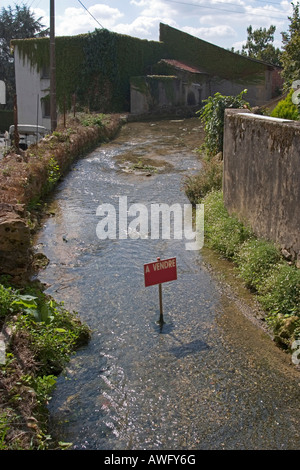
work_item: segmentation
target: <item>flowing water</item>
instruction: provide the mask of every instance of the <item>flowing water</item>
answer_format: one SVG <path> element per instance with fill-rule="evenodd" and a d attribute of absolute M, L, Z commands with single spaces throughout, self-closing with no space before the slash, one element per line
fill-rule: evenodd
<path fill-rule="evenodd" d="M 65 374 L 60 377 L 49 407 L 53 434 L 62 441 L 72 442 L 72 449 L 118 450 L 135 449 L 162 450 L 179 449 L 298 449 L 300 442 L 299 415 L 299 375 L 285 353 L 278 349 L 267 335 L 243 314 L 239 303 L 225 293 L 206 266 L 205 257 L 202 252 L 185 250 L 185 239 L 99 239 L 95 233 L 99 219 L 95 211 L 100 204 L 111 204 L 117 208 L 120 197 L 127 197 L 128 207 L 135 202 L 150 207 L 151 203 L 189 204 L 181 186 L 183 177 L 197 171 L 201 166 L 195 150 L 202 138 L 198 119 L 126 124 L 113 142 L 103 145 L 76 163 L 59 187 L 51 206 L 53 216 L 48 219 L 38 237 L 37 245 L 50 259 L 49 265 L 38 277 L 50 286 L 47 291 L 57 300 L 63 300 L 67 308 L 75 310 L 92 329 L 92 337 L 88 345 L 73 356 Z M 158 325 L 159 313 L 158 286 L 144 287 L 143 265 L 157 259 L 177 258 L 177 281 L 163 283 L 164 326 Z"/>

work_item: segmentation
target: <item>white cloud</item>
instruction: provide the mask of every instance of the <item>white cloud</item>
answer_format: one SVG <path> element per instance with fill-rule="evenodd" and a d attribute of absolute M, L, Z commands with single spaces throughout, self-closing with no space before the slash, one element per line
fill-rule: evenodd
<path fill-rule="evenodd" d="M 137 16 L 132 22 L 115 24 L 114 31 L 120 33 L 139 37 L 147 39 L 159 40 L 159 23 L 165 23 L 171 26 L 178 27 L 178 25 L 175 20 L 176 16 L 176 10 L 174 10 L 170 4 L 166 4 L 163 0 L 131 0 L 129 3 L 141 9 Z"/>
<path fill-rule="evenodd" d="M 49 23 L 50 21 L 49 16 L 46 12 L 45 10 L 38 8 L 32 8 L 31 11 L 32 11 L 34 15 L 36 20 L 40 19 L 41 24 L 45 25 L 45 27 L 49 27 Z"/>
<path fill-rule="evenodd" d="M 121 23 L 115 26 L 115 31 L 119 33 L 128 35 L 148 38 L 152 35 L 155 29 L 157 29 L 157 18 L 152 18 L 141 16 L 137 18 L 130 24 Z"/>
<path fill-rule="evenodd" d="M 241 44 L 246 41 L 248 25 L 252 25 L 253 29 L 264 27 L 268 28 L 272 24 L 276 26 L 275 41 L 281 43 L 281 31 L 287 31 L 287 16 L 292 14 L 292 8 L 289 0 L 278 0 L 278 4 L 272 3 L 266 5 L 255 0 L 133 0 L 119 1 L 118 7 L 113 8 L 107 0 L 102 0 L 103 3 L 98 3 L 94 0 L 88 8 L 97 21 L 83 8 L 74 2 L 72 7 L 64 8 L 64 2 L 61 2 L 56 19 L 56 35 L 74 35 L 91 31 L 102 26 L 108 30 L 141 38 L 159 40 L 159 23 L 162 22 L 193 35 L 226 48 L 230 48 L 234 44 Z M 45 6 L 44 10 L 38 8 L 34 9 L 36 18 L 42 17 L 42 23 L 49 27 L 49 17 L 48 10 Z M 71 3 L 66 1 L 66 6 Z"/>
<path fill-rule="evenodd" d="M 145 6 L 146 8 L 142 10 L 141 15 L 151 17 L 169 17 L 171 18 L 177 16 L 178 12 L 178 9 L 174 8 L 174 5 L 169 3 L 165 4 L 163 0 L 153 0 L 145 2 Z"/>
<path fill-rule="evenodd" d="M 141 7 L 145 6 L 149 4 L 149 0 L 130 0 L 130 4 L 140 7 Z"/>
<path fill-rule="evenodd" d="M 233 43 L 232 47 L 234 48 L 234 51 L 240 51 L 242 50 L 242 46 L 245 45 L 246 41 L 240 41 Z"/>
<path fill-rule="evenodd" d="M 124 16 L 124 14 L 120 12 L 117 8 L 111 8 L 110 6 L 103 4 L 95 4 L 95 5 L 89 8 L 89 10 L 93 16 L 95 16 L 100 22 L 103 21 L 107 21 L 113 24 L 118 20 Z"/>
<path fill-rule="evenodd" d="M 184 31 L 194 36 L 207 41 L 212 42 L 218 38 L 227 37 L 232 37 L 232 38 L 236 37 L 236 33 L 234 29 L 227 25 L 216 25 L 218 26 L 206 27 L 189 27 L 189 26 L 181 28 Z"/>
<path fill-rule="evenodd" d="M 159 23 L 164 22 L 171 26 L 177 27 L 175 22 L 170 18 L 166 19 L 162 19 L 161 17 L 152 17 L 140 16 L 131 23 L 125 24 L 119 24 L 114 27 L 114 31 L 123 34 L 140 37 L 147 39 L 151 38 L 152 39 L 158 40 L 159 32 Z"/>
<path fill-rule="evenodd" d="M 96 4 L 88 9 L 90 14 L 82 8 L 69 7 L 65 11 L 63 16 L 57 16 L 56 21 L 56 32 L 58 36 L 63 35 L 74 35 L 88 32 L 100 27 L 100 25 L 108 29 L 112 29 L 116 22 L 124 16 L 117 8 L 112 8 L 104 4 Z"/>

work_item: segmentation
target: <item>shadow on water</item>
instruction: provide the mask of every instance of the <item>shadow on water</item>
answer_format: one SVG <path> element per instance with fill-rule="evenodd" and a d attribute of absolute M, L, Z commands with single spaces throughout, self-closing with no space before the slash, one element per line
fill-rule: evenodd
<path fill-rule="evenodd" d="M 191 354 L 195 354 L 199 352 L 204 351 L 209 349 L 209 345 L 202 340 L 198 339 L 185 343 L 181 342 L 181 340 L 171 333 L 174 331 L 175 325 L 173 324 L 164 322 L 162 323 L 158 320 L 155 325 L 155 331 L 163 335 L 168 335 L 172 337 L 179 344 L 170 348 L 169 352 L 178 358 L 180 358 Z"/>
<path fill-rule="evenodd" d="M 169 349 L 171 350 L 168 350 L 178 358 L 181 358 L 191 354 L 196 354 L 196 353 L 208 350 L 209 348 L 208 344 L 203 341 L 199 339 L 195 340 Z"/>

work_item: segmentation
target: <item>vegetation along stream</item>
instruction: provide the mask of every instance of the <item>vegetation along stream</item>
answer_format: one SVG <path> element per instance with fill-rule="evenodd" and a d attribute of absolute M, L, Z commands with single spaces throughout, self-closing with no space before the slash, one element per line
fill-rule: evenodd
<path fill-rule="evenodd" d="M 58 380 L 56 389 L 49 405 L 52 433 L 60 440 L 72 443 L 72 449 L 118 450 L 135 449 L 162 450 L 179 449 L 298 449 L 300 444 L 299 372 L 292 365 L 289 357 L 275 345 L 266 333 L 242 313 L 241 304 L 229 296 L 207 268 L 203 250 L 187 250 L 184 239 L 121 238 L 101 239 L 95 234 L 100 218 L 96 213 L 99 205 L 110 204 L 118 210 L 119 199 L 126 196 L 128 207 L 136 203 L 149 207 L 153 203 L 180 204 L 190 203 L 181 188 L 183 176 L 197 171 L 201 165 L 196 149 L 202 138 L 199 119 L 125 124 L 115 141 L 103 145 L 76 163 L 60 185 L 51 204 L 52 217 L 47 220 L 36 241 L 36 248 L 46 254 L 50 261 L 46 269 L 39 273 L 40 280 L 48 285 L 47 292 L 59 301 L 63 300 L 67 308 L 79 312 L 80 317 L 93 331 L 89 344 L 74 355 L 65 373 Z M 158 286 L 144 287 L 144 265 L 157 259 L 177 258 L 177 280 L 163 284 L 164 326 L 158 326 L 159 310 Z"/>

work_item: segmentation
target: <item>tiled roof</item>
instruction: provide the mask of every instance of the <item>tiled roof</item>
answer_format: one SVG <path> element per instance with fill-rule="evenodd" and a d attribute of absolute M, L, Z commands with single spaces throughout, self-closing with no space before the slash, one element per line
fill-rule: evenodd
<path fill-rule="evenodd" d="M 177 60 L 169 59 L 162 59 L 161 62 L 164 62 L 178 69 L 192 73 L 198 73 L 196 74 L 205 73 L 196 68 L 188 65 L 184 63 Z"/>

